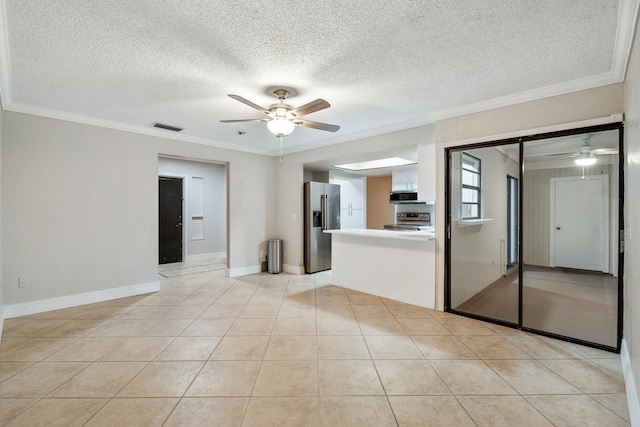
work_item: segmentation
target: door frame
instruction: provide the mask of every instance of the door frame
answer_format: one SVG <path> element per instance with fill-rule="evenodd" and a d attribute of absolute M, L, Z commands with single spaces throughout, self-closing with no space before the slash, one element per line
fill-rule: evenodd
<path fill-rule="evenodd" d="M 185 236 L 188 236 L 187 230 L 188 226 L 188 221 L 185 221 L 185 205 L 184 201 L 187 193 L 187 180 L 188 176 L 179 174 L 163 173 L 158 175 L 158 181 L 162 178 L 166 178 L 181 179 L 182 187 L 182 196 L 183 200 L 182 207 L 182 261 L 184 262 L 186 259 L 188 240 Z M 158 249 L 160 244 L 158 240 Z"/>
<path fill-rule="evenodd" d="M 171 159 L 204 164 L 210 164 L 224 166 L 225 174 L 224 198 L 226 207 L 226 223 L 225 227 L 226 239 L 226 259 L 225 264 L 228 273 L 232 270 L 231 265 L 232 252 L 231 237 L 232 233 L 231 222 L 231 163 L 227 161 L 221 161 L 195 157 L 174 155 L 173 154 L 159 153 L 157 159 Z M 172 172 L 168 172 L 160 171 L 159 165 L 156 164 L 157 177 L 161 176 L 183 178 L 183 197 L 186 198 L 188 194 L 184 191 L 188 188 L 189 175 Z M 189 244 L 188 236 L 190 232 L 189 221 L 183 222 L 183 256 L 183 260 L 187 259 Z M 188 212 L 188 206 L 183 203 L 183 220 Z M 156 212 L 156 221 L 158 216 Z"/>
<path fill-rule="evenodd" d="M 525 136 L 448 146 L 444 146 L 444 180 L 445 184 L 444 195 L 445 225 L 444 248 L 444 311 L 528 332 L 619 354 L 621 349 L 623 330 L 624 302 L 623 296 L 624 284 L 624 245 L 622 240 L 624 236 L 624 197 L 625 193 L 624 180 L 624 122 L 619 122 L 610 123 L 536 134 Z M 618 130 L 618 202 L 616 232 L 617 236 L 609 236 L 618 240 L 617 272 L 618 289 L 617 298 L 617 345 L 613 347 L 523 326 L 523 255 L 524 249 L 523 234 L 523 210 L 524 146 L 525 142 L 589 133 L 601 132 L 609 130 Z M 519 143 L 520 172 L 519 181 L 519 248 L 518 252 L 519 280 L 518 323 L 513 323 L 467 312 L 457 310 L 451 307 L 451 229 L 453 221 L 451 206 L 451 171 L 450 158 L 453 151 L 505 145 Z"/>
<path fill-rule="evenodd" d="M 556 226 L 555 217 L 555 213 L 556 209 L 555 204 L 556 183 L 561 182 L 576 181 L 581 182 L 586 179 L 602 181 L 602 210 L 601 214 L 602 220 L 601 228 L 602 234 L 602 247 L 603 249 L 601 262 L 602 272 L 606 273 L 610 272 L 609 258 L 610 254 L 610 245 L 609 230 L 610 226 L 609 219 L 609 175 L 587 175 L 581 176 L 558 177 L 550 178 L 549 221 L 549 264 L 552 268 L 556 267 L 555 257 L 556 255 L 555 235 L 554 231 Z"/>

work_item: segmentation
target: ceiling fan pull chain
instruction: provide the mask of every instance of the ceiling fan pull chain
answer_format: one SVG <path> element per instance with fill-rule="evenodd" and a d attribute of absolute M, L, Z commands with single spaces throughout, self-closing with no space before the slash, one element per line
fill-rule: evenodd
<path fill-rule="evenodd" d="M 282 135 L 279 136 L 280 148 L 280 166 L 282 165 L 283 155 L 283 140 L 284 136 Z"/>

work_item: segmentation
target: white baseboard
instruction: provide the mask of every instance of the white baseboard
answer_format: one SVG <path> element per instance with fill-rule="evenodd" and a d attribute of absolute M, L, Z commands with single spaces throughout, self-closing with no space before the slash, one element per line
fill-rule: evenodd
<path fill-rule="evenodd" d="M 231 269 L 228 270 L 228 277 L 235 277 L 253 274 L 257 274 L 262 272 L 260 265 Z M 304 267 L 295 266 L 291 265 L 283 264 L 282 267 L 282 272 L 287 273 L 299 275 L 305 274 Z"/>
<path fill-rule="evenodd" d="M 640 427 L 640 402 L 633 371 L 631 365 L 630 357 L 626 340 L 622 339 L 621 352 L 620 353 L 625 383 L 627 400 L 629 409 L 630 419 L 630 423 L 632 427 Z"/>
<path fill-rule="evenodd" d="M 261 266 L 259 265 L 253 265 L 255 266 L 251 266 L 231 269 L 228 270 L 228 277 L 235 277 L 253 274 L 261 273 Z"/>
<path fill-rule="evenodd" d="M 236 277 L 253 274 L 257 274 L 263 272 L 260 265 L 231 269 L 228 270 L 228 277 Z M 282 267 L 282 272 L 287 273 L 299 275 L 304 273 L 304 267 L 301 267 L 283 264 Z"/>
<path fill-rule="evenodd" d="M 283 264 L 282 269 L 283 267 L 283 272 L 297 275 L 301 275 L 305 274 L 305 271 L 304 266 L 299 266 Z"/>
<path fill-rule="evenodd" d="M 226 252 L 218 252 L 214 253 L 201 254 L 193 255 L 187 255 L 185 258 L 185 262 L 194 262 L 207 260 L 219 258 L 226 258 L 227 255 Z"/>
<path fill-rule="evenodd" d="M 103 290 L 36 301 L 7 305 L 4 306 L 4 318 L 10 318 L 34 314 L 88 304 L 106 301 L 160 291 L 160 285 L 159 281 Z"/>

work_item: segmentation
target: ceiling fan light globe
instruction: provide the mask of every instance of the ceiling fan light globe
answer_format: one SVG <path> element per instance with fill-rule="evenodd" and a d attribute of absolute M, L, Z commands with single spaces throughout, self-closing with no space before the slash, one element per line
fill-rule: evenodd
<path fill-rule="evenodd" d="M 267 121 L 267 126 L 270 132 L 277 136 L 286 136 L 292 133 L 295 127 L 294 123 L 284 118 L 277 118 L 268 122 Z"/>
<path fill-rule="evenodd" d="M 575 159 L 575 161 L 576 165 L 581 166 L 590 166 L 596 163 L 597 159 L 596 157 L 592 155 L 587 155 L 589 156 L 581 156 Z"/>

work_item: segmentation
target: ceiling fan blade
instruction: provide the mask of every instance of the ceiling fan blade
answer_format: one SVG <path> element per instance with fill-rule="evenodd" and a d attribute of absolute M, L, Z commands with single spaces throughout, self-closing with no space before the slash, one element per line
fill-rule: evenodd
<path fill-rule="evenodd" d="M 317 99 L 315 100 L 289 111 L 289 113 L 295 117 L 301 117 L 308 114 L 330 107 L 330 104 L 326 101 L 322 99 Z"/>
<path fill-rule="evenodd" d="M 558 160 L 569 159 L 573 158 L 580 157 L 580 154 L 573 153 L 575 154 L 570 154 L 558 156 L 553 159 L 554 160 Z"/>
<path fill-rule="evenodd" d="M 529 153 L 524 155 L 524 157 L 550 157 L 561 156 L 574 155 L 578 155 L 574 152 L 569 151 L 567 152 L 545 153 Z"/>
<path fill-rule="evenodd" d="M 268 119 L 234 119 L 232 120 L 220 120 L 220 122 L 226 123 L 245 122 L 254 122 L 252 121 L 261 122 L 266 122 L 270 120 Z"/>
<path fill-rule="evenodd" d="M 558 154 L 556 155 L 550 155 L 552 156 L 545 155 L 533 156 L 527 159 L 527 162 L 552 162 L 561 160 L 570 159 L 574 158 L 579 156 L 576 154 Z"/>
<path fill-rule="evenodd" d="M 272 115 L 270 111 L 252 102 L 238 95 L 230 94 L 228 96 L 257 110 L 268 115 Z"/>
<path fill-rule="evenodd" d="M 329 124 L 311 121 L 307 120 L 302 120 L 298 119 L 293 121 L 294 124 L 305 127 L 326 131 L 335 132 L 339 130 L 341 126 Z"/>
<path fill-rule="evenodd" d="M 595 149 L 589 151 L 592 153 L 598 155 L 612 155 L 619 154 L 619 150 L 616 148 L 599 148 Z"/>

